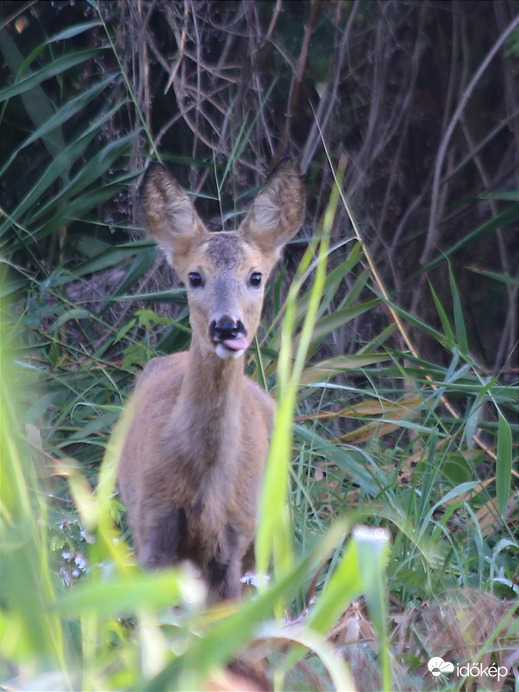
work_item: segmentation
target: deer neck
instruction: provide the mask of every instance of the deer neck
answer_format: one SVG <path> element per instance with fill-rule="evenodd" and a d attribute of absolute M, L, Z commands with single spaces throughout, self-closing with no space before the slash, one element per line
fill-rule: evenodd
<path fill-rule="evenodd" d="M 240 437 L 239 427 L 241 412 L 241 400 L 244 381 L 243 358 L 223 360 L 216 353 L 203 349 L 194 336 L 190 350 L 186 369 L 176 406 L 177 413 L 180 412 L 184 448 L 190 447 L 191 464 L 196 456 L 197 462 L 207 467 L 216 463 L 220 458 L 227 465 L 233 456 L 232 452 Z"/>

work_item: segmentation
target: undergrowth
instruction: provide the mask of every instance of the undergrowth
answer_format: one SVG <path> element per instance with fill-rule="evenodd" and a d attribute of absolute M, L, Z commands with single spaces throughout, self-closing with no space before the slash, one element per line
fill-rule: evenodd
<path fill-rule="evenodd" d="M 277 399 L 276 423 L 262 501 L 257 543 L 258 586 L 249 586 L 242 602 L 206 608 L 203 585 L 188 566 L 146 575 L 134 563 L 122 505 L 115 486 L 114 463 L 122 437 L 110 437 L 136 373 L 153 356 L 187 348 L 190 334 L 183 288 L 158 264 L 155 246 L 139 236 L 139 221 L 117 218 L 117 196 L 125 198 L 144 166 L 136 152 L 155 149 L 146 116 L 129 122 L 128 103 L 138 112 L 138 100 L 120 61 L 121 51 L 100 10 L 87 21 L 63 28 L 22 54 L 9 32 L 19 15 L 14 14 L 1 30 L 0 48 L 11 79 L 0 91 L 1 117 L 16 137 L 0 165 L 1 177 L 19 183 L 0 219 L 2 246 L 2 386 L 1 487 L 0 680 L 6 689 L 181 689 L 242 689 L 225 665 L 241 654 L 262 665 L 275 689 L 402 690 L 488 688 L 510 690 L 517 686 L 518 608 L 518 505 L 516 457 L 518 404 L 514 343 L 492 370 L 474 354 L 464 295 L 450 257 L 443 258 L 444 282 L 420 278 L 420 294 L 430 307 L 427 317 L 399 299 L 350 207 L 346 183 L 353 163 L 321 154 L 318 164 L 333 183 L 312 208 L 316 223 L 271 280 L 262 327 L 245 366 Z M 250 114 L 225 160 L 182 155 L 175 162 L 203 171 L 210 183 L 200 201 L 211 200 L 231 224 L 256 188 L 229 197 L 220 192 L 236 167 L 260 116 Z M 93 64 L 101 67 L 86 89 L 73 90 L 84 69 Z M 438 657 L 453 666 L 432 674 L 427 662 Z M 514 277 L 502 270 L 493 279 L 515 288 Z M 125 122 L 124 134 L 113 138 L 113 122 Z M 500 208 L 493 218 L 494 228 L 507 223 Z M 517 193 L 512 193 L 509 210 L 516 210 Z M 22 113 L 24 127 L 13 127 Z"/>

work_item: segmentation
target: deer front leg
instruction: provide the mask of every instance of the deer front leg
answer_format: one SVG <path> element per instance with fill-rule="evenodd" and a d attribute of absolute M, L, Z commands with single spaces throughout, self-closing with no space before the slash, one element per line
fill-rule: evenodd
<path fill-rule="evenodd" d="M 241 592 L 240 583 L 240 575 L 239 560 L 233 557 L 232 561 L 226 564 L 219 562 L 215 558 L 211 558 L 207 567 L 207 580 L 209 588 L 211 601 L 215 601 L 239 598 Z"/>
<path fill-rule="evenodd" d="M 240 579 L 241 575 L 241 551 L 240 538 L 232 525 L 226 524 L 224 533 L 219 542 L 218 550 L 211 556 L 207 564 L 204 575 L 209 587 L 211 597 L 215 600 L 235 599 L 239 597 L 241 593 Z"/>
<path fill-rule="evenodd" d="M 158 515 L 148 522 L 146 528 L 141 534 L 138 549 L 138 558 L 141 565 L 147 569 L 156 569 L 174 565 L 179 562 L 178 549 L 180 538 L 185 533 L 186 521 L 185 513 L 183 509 L 172 508 L 169 512 Z"/>

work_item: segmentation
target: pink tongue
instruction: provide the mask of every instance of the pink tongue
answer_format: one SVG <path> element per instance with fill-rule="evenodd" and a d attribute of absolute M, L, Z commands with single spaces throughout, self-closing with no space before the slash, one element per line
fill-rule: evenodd
<path fill-rule="evenodd" d="M 245 337 L 237 337 L 237 338 L 225 340 L 222 343 L 228 348 L 232 350 L 244 350 L 248 347 L 249 343 Z"/>

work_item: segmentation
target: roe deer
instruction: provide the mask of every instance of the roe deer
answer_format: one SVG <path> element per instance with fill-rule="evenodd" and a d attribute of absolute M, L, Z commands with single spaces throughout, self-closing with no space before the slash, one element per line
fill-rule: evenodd
<path fill-rule="evenodd" d="M 145 173 L 140 188 L 145 228 L 164 250 L 167 258 L 186 286 L 193 340 L 188 351 L 152 360 L 141 373 L 128 406 L 131 420 L 119 462 L 118 483 L 127 512 L 138 561 L 144 568 L 158 568 L 190 559 L 201 571 L 213 600 L 239 596 L 242 561 L 254 539 L 258 496 L 272 423 L 273 401 L 257 384 L 244 375 L 243 356 L 258 327 L 263 301 L 265 283 L 284 245 L 298 232 L 304 219 L 304 189 L 294 162 L 284 159 L 254 201 L 238 231 L 208 233 L 186 193 L 163 166 L 152 163 Z"/>

